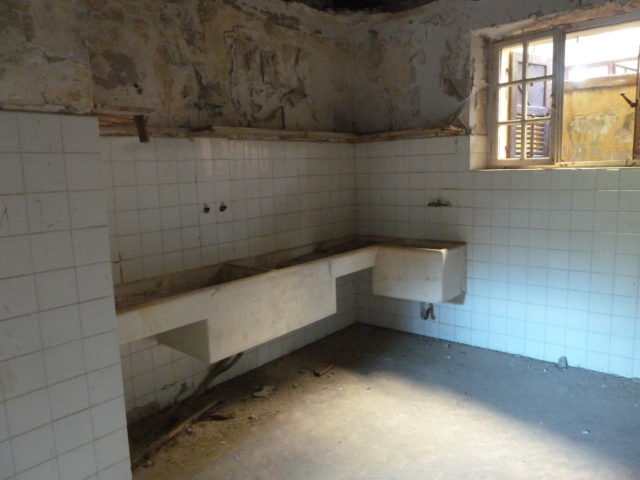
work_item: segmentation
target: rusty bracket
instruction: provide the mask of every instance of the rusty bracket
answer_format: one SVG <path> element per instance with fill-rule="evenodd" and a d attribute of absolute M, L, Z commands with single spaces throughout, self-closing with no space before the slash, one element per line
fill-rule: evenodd
<path fill-rule="evenodd" d="M 624 92 L 623 91 L 620 95 L 627 103 L 631 108 L 636 108 L 638 105 L 638 100 L 637 98 L 635 102 L 628 98 Z"/>

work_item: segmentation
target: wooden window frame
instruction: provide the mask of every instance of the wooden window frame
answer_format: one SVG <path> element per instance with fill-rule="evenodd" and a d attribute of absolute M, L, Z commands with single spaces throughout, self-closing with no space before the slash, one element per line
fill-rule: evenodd
<path fill-rule="evenodd" d="M 573 24 L 556 25 L 547 29 L 493 41 L 490 45 L 489 70 L 488 74 L 489 84 L 487 118 L 490 135 L 490 155 L 488 168 L 562 168 L 640 166 L 640 51 L 638 55 L 638 66 L 636 86 L 634 140 L 629 161 L 597 161 L 567 162 L 562 161 L 563 108 L 565 75 L 565 43 L 567 35 L 582 31 L 608 27 L 640 21 L 640 12 L 615 17 L 590 20 Z M 525 159 L 523 154 L 520 159 L 498 159 L 498 127 L 514 121 L 499 122 L 499 89 L 505 85 L 520 84 L 524 85 L 531 80 L 526 78 L 527 52 L 526 44 L 542 39 L 553 38 L 553 70 L 551 75 L 532 79 L 536 81 L 548 78 L 552 81 L 552 85 L 549 142 L 549 157 Z M 523 44 L 523 75 L 521 80 L 500 83 L 500 57 L 502 48 Z M 523 93 L 523 112 L 526 112 L 526 87 Z M 526 115 L 522 115 L 521 126 L 527 125 Z"/>

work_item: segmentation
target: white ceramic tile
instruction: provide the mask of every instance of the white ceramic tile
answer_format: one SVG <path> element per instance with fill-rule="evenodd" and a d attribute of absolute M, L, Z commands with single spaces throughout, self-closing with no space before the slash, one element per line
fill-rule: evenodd
<path fill-rule="evenodd" d="M 79 376 L 53 385 L 48 387 L 49 391 L 51 410 L 54 419 L 59 419 L 86 409 L 89 405 L 86 376 Z"/>
<path fill-rule="evenodd" d="M 111 159 L 113 161 L 134 161 L 134 145 L 139 140 L 135 137 L 113 137 L 109 139 Z"/>
<path fill-rule="evenodd" d="M 91 408 L 91 417 L 93 424 L 93 432 L 96 437 L 101 437 L 122 428 L 126 427 L 126 422 L 124 402 L 123 397 L 118 397 L 95 406 Z"/>
<path fill-rule="evenodd" d="M 51 347 L 76 340 L 81 339 L 80 321 L 78 311 L 78 306 L 74 304 L 64 307 L 39 312 L 38 316 L 43 345 L 45 347 Z"/>
<path fill-rule="evenodd" d="M 40 309 L 45 310 L 67 305 L 77 302 L 78 296 L 74 268 L 66 269 L 42 273 L 35 275 L 38 303 Z"/>
<path fill-rule="evenodd" d="M 94 117 L 66 115 L 60 117 L 62 133 L 63 147 L 65 152 L 97 152 L 99 135 L 98 130 L 98 121 Z"/>
<path fill-rule="evenodd" d="M 0 363 L 0 382 L 2 386 L 1 390 L 4 394 L 5 399 L 9 399 L 40 389 L 46 385 L 45 373 L 42 352 L 36 352 L 32 354 L 16 357 Z"/>
<path fill-rule="evenodd" d="M 2 195 L 0 198 L 0 225 L 0 237 L 23 234 L 28 232 L 29 225 L 27 215 L 26 200 L 24 195 Z"/>
<path fill-rule="evenodd" d="M 152 161 L 156 160 L 156 148 L 155 150 L 156 139 L 151 139 L 151 141 L 147 143 L 137 142 L 133 142 L 134 160 L 137 161 Z"/>
<path fill-rule="evenodd" d="M 20 145 L 21 152 L 58 152 L 62 151 L 62 139 L 60 121 L 60 117 L 56 115 L 29 113 L 17 113 Z"/>
<path fill-rule="evenodd" d="M 32 315 L 0 321 L 0 362 L 17 356 L 29 354 L 38 350 L 42 347 L 38 322 L 38 318 L 36 314 Z"/>
<path fill-rule="evenodd" d="M 119 362 L 119 353 L 117 336 L 114 331 L 90 337 L 83 340 L 86 370 L 89 372 L 113 365 Z"/>
<path fill-rule="evenodd" d="M 59 478 L 58 468 L 55 459 L 52 459 L 22 472 L 15 477 L 16 480 L 58 480 Z"/>
<path fill-rule="evenodd" d="M 0 195 L 14 194 L 24 192 L 24 186 L 20 155 L 16 153 L 0 153 Z"/>
<path fill-rule="evenodd" d="M 12 457 L 11 446 L 9 441 L 0 442 L 0 479 L 4 480 L 8 479 L 13 476 L 15 472 L 13 459 Z"/>
<path fill-rule="evenodd" d="M 46 192 L 58 192 L 66 190 L 66 181 L 64 159 L 62 154 L 22 154 L 22 166 L 24 173 L 24 181 L 26 191 L 35 193 Z"/>
<path fill-rule="evenodd" d="M 88 373 L 87 378 L 90 403 L 94 405 L 98 404 L 122 395 L 123 391 L 120 366 L 118 364 Z"/>
<path fill-rule="evenodd" d="M 72 480 L 83 480 L 96 471 L 96 459 L 93 444 L 88 444 L 58 456 L 58 466 L 61 478 Z"/>
<path fill-rule="evenodd" d="M 44 350 L 43 353 L 47 378 L 49 384 L 53 384 L 67 379 L 81 375 L 85 370 L 84 366 L 83 355 L 82 342 L 78 340 Z"/>
<path fill-rule="evenodd" d="M 26 195 L 26 200 L 29 225 L 29 229 L 31 233 L 37 233 L 46 231 L 61 230 L 69 229 L 70 224 L 69 209 L 69 205 L 66 193 L 39 193 Z"/>
<path fill-rule="evenodd" d="M 128 457 L 129 455 L 127 434 L 125 428 L 122 428 L 95 441 L 95 447 L 98 471 L 104 469 Z"/>
<path fill-rule="evenodd" d="M 82 334 L 86 337 L 114 330 L 115 324 L 113 321 L 115 314 L 114 303 L 111 297 L 84 302 L 79 305 L 82 330 Z"/>
<path fill-rule="evenodd" d="M 51 413 L 49 407 L 49 399 L 46 389 L 41 389 L 22 396 L 16 397 L 7 401 L 6 406 L 10 435 L 16 436 L 48 423 L 51 421 Z"/>
<path fill-rule="evenodd" d="M 99 472 L 98 476 L 98 480 L 130 480 L 132 476 L 128 457 L 127 458 Z"/>
<path fill-rule="evenodd" d="M 83 302 L 107 296 L 111 296 L 113 293 L 111 271 L 109 263 L 104 262 L 88 265 L 76 267 L 78 287 L 78 293 L 79 301 Z"/>
<path fill-rule="evenodd" d="M 17 115 L 12 112 L 0 112 L 0 152 L 19 152 L 19 143 L 18 130 Z"/>
<path fill-rule="evenodd" d="M 9 430 L 7 414 L 6 413 L 5 402 L 0 401 L 0 442 L 4 442 L 5 440 L 9 439 L 10 435 Z"/>
<path fill-rule="evenodd" d="M 86 191 L 82 192 L 73 192 L 69 193 L 69 208 L 72 227 L 76 229 L 106 225 L 106 212 L 105 195 L 103 191 Z"/>
<path fill-rule="evenodd" d="M 56 450 L 59 455 L 92 441 L 94 437 L 92 426 L 91 414 L 89 410 L 84 410 L 60 419 L 53 423 L 53 428 Z"/>
<path fill-rule="evenodd" d="M 68 189 L 72 191 L 81 190 L 96 190 L 104 188 L 105 182 L 100 155 L 96 153 L 65 153 L 64 157 L 67 182 Z"/>
<path fill-rule="evenodd" d="M 11 443 L 15 468 L 17 472 L 21 472 L 52 458 L 55 456 L 55 450 L 53 434 L 51 425 L 46 425 L 18 436 L 12 438 Z"/>
<path fill-rule="evenodd" d="M 71 235 L 69 231 L 61 231 L 59 232 L 50 232 L 32 235 L 30 238 L 33 261 L 34 271 L 41 272 L 66 268 L 74 265 L 71 239 Z"/>
<path fill-rule="evenodd" d="M 75 265 L 84 265 L 99 262 L 104 262 L 109 260 L 109 246 L 108 231 L 107 227 L 94 227 L 89 229 L 75 230 L 72 232 L 73 240 L 73 252 Z"/>
<path fill-rule="evenodd" d="M 6 278 L 29 274 L 33 272 L 33 268 L 30 250 L 29 236 L 23 235 L 16 236 L 0 238 L 0 278 Z"/>

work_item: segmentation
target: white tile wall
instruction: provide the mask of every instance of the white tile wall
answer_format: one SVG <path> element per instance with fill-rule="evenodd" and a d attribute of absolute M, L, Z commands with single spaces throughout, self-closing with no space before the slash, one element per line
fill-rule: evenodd
<path fill-rule="evenodd" d="M 355 165 L 352 146 L 346 144 L 233 141 L 214 139 L 179 139 L 153 138 L 150 144 L 140 144 L 136 138 L 102 138 L 101 148 L 106 167 L 108 208 L 113 274 L 116 283 L 130 281 L 343 236 L 355 233 Z M 123 346 L 121 350 L 127 410 L 154 402 L 163 407 L 189 394 L 205 374 L 207 366 L 172 349 L 147 340 Z M 321 337 L 354 321 L 355 283 L 342 282 L 341 314 L 247 352 L 242 360 L 224 379 L 243 373 Z M 218 210 L 222 201 L 228 208 L 223 213 Z M 203 212 L 204 203 L 212 210 L 207 214 Z"/>
<path fill-rule="evenodd" d="M 116 283 L 130 281 L 347 235 L 355 233 L 355 165 L 352 146 L 347 144 L 235 141 L 216 139 L 183 139 L 153 138 L 150 144 L 142 144 L 135 138 L 102 138 L 101 148 L 108 181 L 107 196 L 113 276 Z M 154 402 L 163 407 L 191 392 L 206 372 L 207 366 L 172 349 L 148 340 L 121 347 L 127 410 Z M 348 283 L 342 282 L 341 314 L 247 352 L 241 362 L 222 380 L 247 371 L 315 340 L 354 321 L 355 285 L 351 279 L 351 291 Z M 218 210 L 223 201 L 228 208 L 223 213 Z M 208 214 L 203 211 L 205 203 L 212 209 Z"/>
<path fill-rule="evenodd" d="M 122 384 L 115 328 L 115 317 L 103 191 L 97 122 L 94 118 L 39 114 L 0 112 L 0 479 L 85 479 L 97 475 L 110 475 L 118 467 L 121 479 L 130 478 Z M 116 447 L 103 440 L 112 434 L 111 428 L 126 440 Z M 104 429 L 107 416 L 111 427 Z"/>
<path fill-rule="evenodd" d="M 355 233 L 355 202 L 353 146 L 346 144 L 287 142 L 234 141 L 219 139 L 187 139 L 153 138 L 150 144 L 142 144 L 135 138 L 105 137 L 100 144 L 107 182 L 107 200 L 114 279 L 116 283 L 132 281 L 205 265 L 310 243 Z M 227 208 L 223 213 L 218 209 L 223 201 Z M 205 203 L 211 208 L 209 214 L 203 211 Z"/>
<path fill-rule="evenodd" d="M 469 164 L 484 156 L 481 138 L 450 137 L 359 145 L 356 150 L 358 229 L 360 233 L 466 241 L 468 245 L 468 294 L 464 305 L 436 306 L 437 322 L 424 322 L 419 317 L 417 304 L 372 296 L 366 275 L 359 285 L 359 321 L 551 361 L 565 354 L 571 365 L 627 376 L 640 377 L 640 330 L 638 323 L 640 244 L 640 169 L 610 169 L 469 171 Z M 427 207 L 428 203 L 438 199 L 450 201 L 452 208 Z"/>

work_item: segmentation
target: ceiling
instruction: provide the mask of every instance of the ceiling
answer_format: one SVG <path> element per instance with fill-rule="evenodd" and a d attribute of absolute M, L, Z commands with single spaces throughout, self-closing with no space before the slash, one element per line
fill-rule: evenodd
<path fill-rule="evenodd" d="M 388 12 L 397 12 L 413 8 L 430 2 L 435 0 L 342 0 L 296 0 L 317 9 L 328 11 L 365 11 Z"/>

